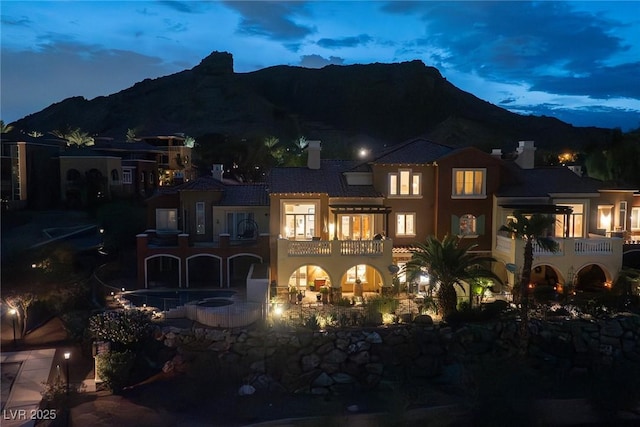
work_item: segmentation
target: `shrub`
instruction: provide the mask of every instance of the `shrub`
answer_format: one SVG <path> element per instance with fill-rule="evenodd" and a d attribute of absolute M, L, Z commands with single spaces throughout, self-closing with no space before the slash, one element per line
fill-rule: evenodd
<path fill-rule="evenodd" d="M 315 331 L 320 329 L 320 324 L 318 319 L 316 315 L 312 314 L 311 316 L 305 319 L 303 323 L 304 327 L 312 330 Z"/>
<path fill-rule="evenodd" d="M 125 345 L 136 343 L 150 336 L 153 329 L 149 313 L 133 309 L 134 310 L 114 311 L 110 311 L 92 316 L 89 320 L 89 330 L 96 339 L 109 341 Z"/>
<path fill-rule="evenodd" d="M 383 314 L 389 314 L 393 313 L 397 309 L 399 305 L 399 301 L 395 298 L 386 296 L 376 296 L 367 300 L 367 309 L 373 312 L 377 312 Z"/>
<path fill-rule="evenodd" d="M 135 354 L 128 350 L 123 352 L 111 351 L 100 354 L 96 356 L 96 367 L 98 375 L 106 386 L 115 393 L 119 393 L 129 380 L 130 372 L 135 359 Z"/>

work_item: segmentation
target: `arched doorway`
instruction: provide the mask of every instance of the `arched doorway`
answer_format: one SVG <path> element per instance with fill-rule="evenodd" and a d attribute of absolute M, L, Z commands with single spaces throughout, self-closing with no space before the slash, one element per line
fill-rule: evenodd
<path fill-rule="evenodd" d="M 227 272 L 227 287 L 240 287 L 245 285 L 246 281 L 251 265 L 255 263 L 262 263 L 262 258 L 257 255 L 248 253 L 244 253 L 231 256 L 227 260 L 228 269 Z"/>
<path fill-rule="evenodd" d="M 560 274 L 552 265 L 540 264 L 534 266 L 531 271 L 530 284 L 530 291 L 537 302 L 542 302 L 553 301 L 557 300 L 559 288 L 562 289 Z"/>
<path fill-rule="evenodd" d="M 210 254 L 200 254 L 187 258 L 186 281 L 186 286 L 190 288 L 199 288 L 222 287 L 222 259 L 218 256 Z"/>
<path fill-rule="evenodd" d="M 608 289 L 608 280 L 605 271 L 599 266 L 595 264 L 591 264 L 581 268 L 577 273 L 575 287 L 577 292 L 582 293 L 596 293 L 603 292 Z"/>
<path fill-rule="evenodd" d="M 358 264 L 349 268 L 343 275 L 340 282 L 340 288 L 343 293 L 351 294 L 356 297 L 360 297 L 367 293 L 381 293 L 384 282 L 383 277 L 377 269 L 367 264 Z"/>
<path fill-rule="evenodd" d="M 157 288 L 161 287 L 172 288 L 181 287 L 181 271 L 180 260 L 177 256 L 166 254 L 162 254 L 149 257 L 145 261 L 145 270 L 146 282 L 145 284 L 147 288 Z"/>

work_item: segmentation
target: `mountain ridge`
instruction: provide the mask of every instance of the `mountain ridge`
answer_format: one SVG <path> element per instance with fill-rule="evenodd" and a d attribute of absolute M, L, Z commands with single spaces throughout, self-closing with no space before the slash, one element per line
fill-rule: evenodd
<path fill-rule="evenodd" d="M 67 127 L 77 127 L 93 135 L 106 136 L 123 140 L 128 129 L 137 129 L 138 135 L 184 133 L 197 138 L 213 134 L 230 135 L 241 139 L 274 136 L 284 140 L 294 140 L 302 136 L 308 139 L 319 139 L 328 144 L 395 144 L 413 137 L 424 137 L 455 146 L 473 145 L 481 149 L 512 148 L 517 140 L 535 140 L 537 146 L 546 149 L 579 148 L 591 144 L 603 145 L 609 142 L 612 130 L 594 127 L 576 127 L 551 117 L 518 115 L 481 99 L 454 86 L 437 69 L 417 60 L 398 63 L 380 63 L 349 65 L 331 65 L 318 69 L 279 65 L 245 73 L 234 73 L 232 55 L 227 52 L 213 52 L 193 68 L 166 76 L 144 80 L 116 93 L 87 100 L 81 97 L 68 98 L 16 121 L 13 126 L 21 130 L 46 132 Z"/>

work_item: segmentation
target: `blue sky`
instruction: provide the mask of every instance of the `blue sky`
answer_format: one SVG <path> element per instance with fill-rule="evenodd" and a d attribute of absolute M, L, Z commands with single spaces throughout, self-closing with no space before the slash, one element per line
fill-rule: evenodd
<path fill-rule="evenodd" d="M 73 95 L 89 99 L 121 91 L 146 78 L 154 78 L 192 68 L 214 50 L 233 53 L 235 73 L 243 73 L 279 64 L 318 68 L 330 64 L 392 63 L 418 59 L 436 68 L 454 85 L 487 101 L 517 113 L 553 116 L 577 126 L 619 127 L 625 130 L 640 128 L 640 1 L 606 2 L 504 1 L 443 2 L 307 1 L 279 2 L 201 1 L 1 1 L 1 83 L 0 116 L 6 124 Z"/>

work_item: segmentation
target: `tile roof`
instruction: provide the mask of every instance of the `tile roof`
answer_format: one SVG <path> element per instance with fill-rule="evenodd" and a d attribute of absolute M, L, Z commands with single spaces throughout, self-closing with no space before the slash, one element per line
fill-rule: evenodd
<path fill-rule="evenodd" d="M 224 193 L 221 201 L 219 205 L 226 206 L 269 206 L 269 200 L 266 183 L 249 183 L 227 184 L 216 179 L 210 176 L 203 176 L 176 186 L 168 187 L 160 187 L 158 190 L 158 195 L 171 194 L 184 191 L 220 191 Z"/>
<path fill-rule="evenodd" d="M 454 151 L 457 148 L 434 142 L 423 138 L 415 138 L 393 146 L 376 155 L 369 163 L 388 164 L 419 164 L 432 163 L 441 157 Z"/>
<path fill-rule="evenodd" d="M 548 197 L 552 194 L 557 193 L 576 193 L 580 194 L 591 193 L 597 193 L 601 185 L 600 181 L 581 177 L 567 168 L 562 166 L 539 167 L 531 169 L 523 169 L 514 163 L 509 162 L 505 162 L 509 176 L 504 179 L 502 184 L 496 195 L 499 197 Z"/>
<path fill-rule="evenodd" d="M 272 168 L 269 177 L 269 192 L 274 193 L 324 193 L 331 197 L 382 197 L 381 193 L 375 190 L 372 185 L 347 185 L 343 172 L 350 170 L 359 163 L 348 160 L 321 160 L 320 169 L 315 170 L 304 167 L 288 167 Z"/>

